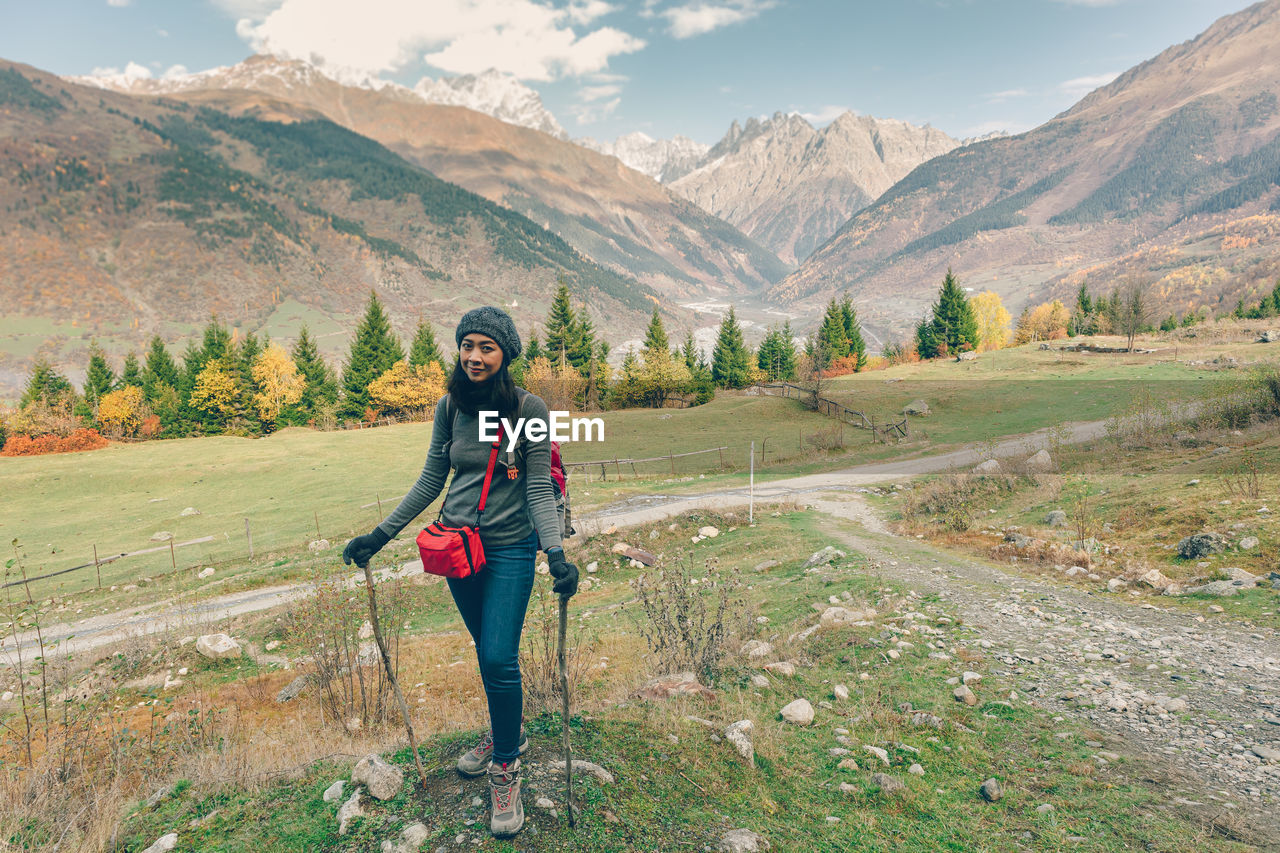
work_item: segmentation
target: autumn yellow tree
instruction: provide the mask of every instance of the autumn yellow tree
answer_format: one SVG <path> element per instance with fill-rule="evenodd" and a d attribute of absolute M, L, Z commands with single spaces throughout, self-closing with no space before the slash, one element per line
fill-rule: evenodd
<path fill-rule="evenodd" d="M 644 366 L 639 373 L 639 394 L 645 405 L 662 408 L 667 398 L 682 393 L 687 389 L 692 378 L 690 371 L 682 360 L 673 359 L 669 350 L 664 348 L 646 353 L 644 357 Z M 759 370 L 752 365 L 751 370 Z"/>
<path fill-rule="evenodd" d="M 983 351 L 999 349 L 1007 346 L 1011 338 L 1012 320 L 1010 313 L 1005 308 L 999 295 L 992 291 L 984 291 L 971 298 L 969 302 L 974 312 L 978 328 L 979 343 L 978 350 Z"/>
<path fill-rule="evenodd" d="M 253 401 L 264 424 L 275 425 L 283 408 L 300 401 L 306 384 L 306 378 L 299 374 L 295 362 L 287 351 L 273 342 L 257 356 L 252 366 L 252 374 L 257 390 L 253 397 Z"/>
<path fill-rule="evenodd" d="M 1061 301 L 1055 300 L 1037 306 L 1029 311 L 1025 311 L 1019 320 L 1014 339 L 1015 346 L 1031 342 L 1060 339 L 1067 337 L 1067 327 L 1070 320 L 1069 313 Z"/>
<path fill-rule="evenodd" d="M 368 385 L 370 403 L 379 413 L 417 420 L 426 420 L 428 414 L 445 391 L 445 379 L 438 362 L 433 361 L 412 367 L 407 361 L 400 361 Z"/>
<path fill-rule="evenodd" d="M 211 416 L 218 425 L 224 426 L 226 422 L 237 414 L 237 395 L 238 389 L 235 375 L 217 359 L 209 362 L 197 376 L 190 398 L 193 407 Z"/>
<path fill-rule="evenodd" d="M 575 401 L 585 388 L 587 380 L 566 359 L 553 366 L 546 357 L 539 356 L 533 359 L 526 367 L 522 386 L 543 399 L 547 404 L 549 409 L 569 410 L 575 408 Z"/>
<path fill-rule="evenodd" d="M 139 386 L 129 385 L 102 395 L 98 403 L 98 422 L 108 434 L 118 437 L 130 437 L 136 434 L 147 414 L 143 391 Z"/>

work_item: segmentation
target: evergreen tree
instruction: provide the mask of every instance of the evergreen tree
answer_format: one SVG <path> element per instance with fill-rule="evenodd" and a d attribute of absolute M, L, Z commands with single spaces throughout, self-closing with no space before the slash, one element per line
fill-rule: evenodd
<path fill-rule="evenodd" d="M 341 412 L 346 418 L 361 419 L 369 405 L 368 385 L 405 357 L 401 344 L 391 328 L 383 308 L 375 293 L 371 291 L 366 313 L 358 327 L 343 371 L 342 384 L 344 399 Z"/>
<path fill-rule="evenodd" d="M 579 329 L 578 321 L 570 300 L 569 290 L 565 281 L 561 278 L 544 326 L 546 335 L 545 356 L 554 364 L 562 360 L 571 361 L 573 353 L 577 350 Z"/>
<path fill-rule="evenodd" d="M 729 388 L 741 388 L 750 383 L 750 354 L 744 342 L 742 331 L 737 321 L 734 307 L 731 305 L 719 328 L 717 341 L 713 352 L 711 370 L 713 380 L 718 387 Z"/>
<path fill-rule="evenodd" d="M 845 357 L 849 354 L 849 341 L 846 335 L 845 322 L 841 306 L 833 296 L 827 307 L 817 333 L 817 336 L 832 360 Z"/>
<path fill-rule="evenodd" d="M 1280 315 L 1280 280 L 1279 278 L 1270 296 L 1272 307 L 1272 313 L 1275 315 Z"/>
<path fill-rule="evenodd" d="M 943 354 L 931 317 L 925 317 L 920 320 L 916 327 L 915 334 L 915 345 L 917 353 L 921 359 L 931 359 Z"/>
<path fill-rule="evenodd" d="M 409 365 L 414 366 L 423 366 L 433 361 L 438 364 L 448 377 L 451 367 L 446 361 L 436 341 L 435 335 L 430 320 L 419 320 L 409 354 Z"/>
<path fill-rule="evenodd" d="M 117 384 L 117 388 L 132 387 L 143 387 L 143 380 L 138 358 L 135 352 L 131 350 L 125 357 L 121 376 Z"/>
<path fill-rule="evenodd" d="M 865 367 L 867 360 L 865 339 L 862 334 L 858 317 L 850 296 L 846 293 L 841 303 L 841 313 L 844 329 L 844 335 L 847 342 L 847 355 L 856 356 L 855 371 L 860 371 Z"/>
<path fill-rule="evenodd" d="M 681 355 L 687 368 L 692 372 L 700 365 L 700 352 L 695 342 L 692 330 L 687 332 L 683 347 L 681 349 Z"/>
<path fill-rule="evenodd" d="M 179 383 L 179 370 L 161 338 L 157 335 L 151 339 L 142 376 L 144 395 L 148 402 L 153 402 L 157 399 L 161 385 L 176 390 Z"/>
<path fill-rule="evenodd" d="M 105 354 L 97 342 L 93 341 L 90 346 L 90 353 L 83 390 L 86 405 L 90 413 L 96 410 L 98 404 L 102 398 L 114 388 L 116 381 L 115 375 L 106 360 Z"/>
<path fill-rule="evenodd" d="M 46 358 L 40 357 L 35 363 L 20 402 L 22 407 L 41 401 L 51 406 L 64 405 L 73 401 L 75 396 L 74 388 L 65 376 L 57 372 Z"/>
<path fill-rule="evenodd" d="M 588 315 L 585 305 L 580 305 L 576 313 L 576 322 L 573 332 L 572 345 L 568 353 L 569 362 L 581 374 L 585 375 L 589 368 L 589 364 L 595 354 L 596 342 L 593 326 Z"/>
<path fill-rule="evenodd" d="M 537 358 L 546 357 L 546 353 L 542 349 L 535 331 L 531 329 L 529 336 L 529 341 L 522 356 L 526 363 L 531 363 Z"/>
<path fill-rule="evenodd" d="M 261 390 L 253 373 L 254 364 L 269 344 L 269 339 L 260 343 L 254 334 L 249 333 L 237 351 L 235 364 L 238 390 L 236 401 L 236 416 L 245 418 L 251 431 L 259 434 L 263 427 L 258 408 L 254 402 L 255 395 Z"/>
<path fill-rule="evenodd" d="M 937 354 L 957 353 L 977 348 L 979 341 L 977 323 L 972 307 L 952 271 L 948 269 L 939 292 L 938 300 L 933 307 L 933 314 L 931 323 Z"/>
<path fill-rule="evenodd" d="M 667 351 L 670 347 L 669 340 L 657 308 L 655 305 L 650 323 L 647 329 L 642 350 L 646 357 L 657 351 Z"/>
<path fill-rule="evenodd" d="M 1177 320 L 1175 316 L 1171 314 L 1161 323 L 1159 328 L 1163 332 L 1167 332 L 1175 330 L 1177 327 Z"/>
<path fill-rule="evenodd" d="M 301 398 L 298 403 L 286 408 L 281 417 L 281 421 L 294 425 L 303 425 L 314 419 L 322 407 L 332 406 L 338 401 L 338 385 L 335 372 L 322 358 L 314 341 L 311 337 L 307 326 L 303 325 L 291 353 L 294 362 L 299 374 L 305 382 Z"/>

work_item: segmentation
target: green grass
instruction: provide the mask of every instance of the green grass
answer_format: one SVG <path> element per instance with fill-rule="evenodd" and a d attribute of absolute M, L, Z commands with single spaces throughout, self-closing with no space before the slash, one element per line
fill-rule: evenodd
<path fill-rule="evenodd" d="M 121 829 L 122 850 L 139 850 L 167 831 L 178 831 L 183 848 L 217 851 L 370 850 L 411 822 L 422 820 L 432 833 L 422 849 L 450 846 L 460 833 L 481 850 L 701 850 L 731 827 L 748 827 L 765 835 L 777 851 L 897 850 L 1120 850 L 1150 847 L 1167 850 L 1242 849 L 1182 817 L 1129 759 L 1100 768 L 1085 741 L 1099 735 L 1007 697 L 1017 686 L 996 675 L 975 655 L 966 661 L 929 659 L 925 635 L 911 636 L 917 646 L 892 663 L 881 653 L 893 637 L 879 619 L 874 626 L 821 631 L 803 648 L 789 652 L 801 662 L 796 679 L 772 679 L 768 689 L 751 688 L 748 669 L 731 668 L 714 684 L 720 696 L 714 703 L 624 703 L 574 715 L 574 755 L 601 763 L 617 777 L 613 786 L 578 775 L 574 790 L 583 815 L 576 829 L 532 804 L 538 795 L 563 803 L 560 778 L 536 769 L 558 749 L 559 717 L 550 714 L 528 720 L 532 743 L 525 795 L 528 828 L 512 843 L 488 838 L 486 809 L 470 807 L 471 796 L 483 794 L 483 783 L 458 780 L 452 760 L 474 737 L 473 732 L 428 736 L 420 751 L 429 778 L 426 790 L 416 781 L 407 749 L 390 754 L 409 780 L 399 797 L 385 803 L 364 801 L 370 816 L 357 822 L 349 836 L 336 836 L 336 804 L 321 803 L 321 791 L 350 772 L 350 762 L 322 761 L 304 768 L 297 778 L 251 791 L 192 785 L 150 811 L 135 807 Z M 733 519 L 702 513 L 682 517 L 674 533 L 659 525 L 656 541 L 638 530 L 638 538 L 674 559 L 715 562 L 740 573 L 759 612 L 771 619 L 761 636 L 778 644 L 811 613 L 810 602 L 848 591 L 887 614 L 905 592 L 855 554 L 818 573 L 801 571 L 806 555 L 830 542 L 820 526 L 831 523 L 803 513 L 763 514 L 756 528 L 732 528 Z M 757 765 L 750 770 L 687 714 L 710 718 L 720 727 L 743 717 L 754 720 Z M 629 570 L 620 570 L 605 588 L 574 608 L 592 630 L 604 635 L 629 630 L 628 621 L 599 606 L 625 593 Z M 819 711 L 812 728 L 783 724 L 776 711 L 796 696 L 832 702 L 831 685 L 840 682 L 851 686 L 851 700 Z M 943 649 L 963 648 L 968 628 L 938 620 L 948 609 L 939 598 L 924 598 L 907 607 L 928 613 Z M 953 701 L 944 680 L 964 669 L 982 671 L 979 706 L 968 708 Z M 944 730 L 911 727 L 897 708 L 905 701 L 948 722 Z M 839 770 L 832 754 L 837 728 L 846 728 L 858 771 Z M 879 793 L 869 777 L 882 769 L 907 783 L 906 794 L 891 798 Z M 980 800 L 976 788 L 994 775 L 1007 793 L 994 805 Z M 708 521 L 721 525 L 721 536 L 690 546 L 687 534 Z M 887 749 L 892 767 L 885 768 L 861 748 L 866 743 Z M 751 568 L 765 557 L 782 558 L 781 566 L 758 572 Z M 922 778 L 906 774 L 913 761 L 926 768 Z M 188 823 L 216 811 L 216 816 L 193 829 Z M 1055 807 L 1048 815 L 1034 811 L 1043 802 Z M 600 540 L 589 547 L 603 551 L 610 543 Z"/>

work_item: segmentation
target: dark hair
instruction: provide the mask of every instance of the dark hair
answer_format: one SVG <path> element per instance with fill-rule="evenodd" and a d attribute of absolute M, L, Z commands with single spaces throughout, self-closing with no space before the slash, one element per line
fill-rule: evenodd
<path fill-rule="evenodd" d="M 513 423 L 518 415 L 519 397 L 508 369 L 508 360 L 504 354 L 503 364 L 491 378 L 481 383 L 472 382 L 462 367 L 460 359 L 455 359 L 453 369 L 447 384 L 447 391 L 459 410 L 475 417 L 480 410 L 495 410 Z"/>

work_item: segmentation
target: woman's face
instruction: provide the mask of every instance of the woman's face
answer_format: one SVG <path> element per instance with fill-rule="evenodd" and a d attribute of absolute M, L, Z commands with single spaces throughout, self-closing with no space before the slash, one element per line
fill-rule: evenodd
<path fill-rule="evenodd" d="M 463 338 L 459 350 L 459 358 L 462 366 L 470 380 L 476 383 L 481 383 L 493 377 L 501 367 L 503 360 L 503 351 L 493 339 L 480 333 L 469 333 Z"/>

